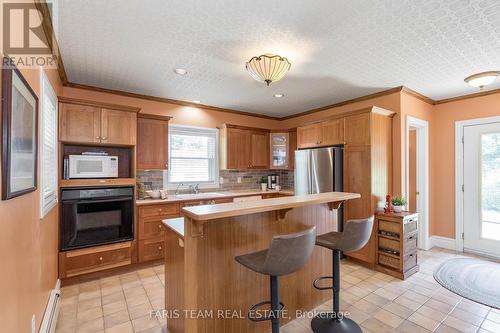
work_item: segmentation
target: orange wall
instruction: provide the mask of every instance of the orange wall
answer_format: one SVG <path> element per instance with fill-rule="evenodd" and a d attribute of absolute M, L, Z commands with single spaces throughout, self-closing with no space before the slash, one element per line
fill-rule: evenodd
<path fill-rule="evenodd" d="M 142 113 L 166 115 L 174 117 L 171 121 L 172 124 L 178 124 L 205 127 L 216 127 L 224 123 L 228 123 L 245 126 L 265 128 L 273 129 L 280 128 L 280 121 L 276 120 L 235 114 L 226 112 L 215 111 L 201 108 L 184 106 L 162 102 L 153 101 L 107 93 L 103 93 L 90 90 L 66 87 L 63 87 L 63 97 L 97 101 L 100 102 L 132 106 L 141 108 Z"/>
<path fill-rule="evenodd" d="M 57 267 L 58 243 L 58 210 L 54 209 L 42 220 L 40 219 L 39 206 L 40 191 L 36 191 L 7 201 L 0 201 L 0 261 L 2 265 L 2 270 L 0 274 L 0 327 L 2 332 L 31 332 L 31 318 L 35 313 L 37 328 L 40 325 L 50 292 L 54 288 L 58 273 Z M 21 70 L 23 75 L 38 96 L 40 88 L 40 69 Z M 46 72 L 57 94 L 62 92 L 62 86 L 55 70 Z M 40 158 L 38 158 L 39 165 L 38 170 L 40 172 Z M 38 177 L 38 186 L 40 183 L 40 177 Z"/>
<path fill-rule="evenodd" d="M 455 121 L 494 116 L 500 116 L 500 93 L 480 97 L 472 98 L 443 104 L 439 104 L 434 107 L 434 125 L 431 130 L 433 138 L 431 141 L 431 158 L 432 162 L 431 166 L 433 170 L 432 186 L 431 208 L 434 201 L 439 202 L 439 209 L 433 209 L 433 218 L 436 223 L 431 224 L 430 234 L 453 238 L 455 238 L 455 203 L 454 199 L 455 195 L 455 161 Z"/>

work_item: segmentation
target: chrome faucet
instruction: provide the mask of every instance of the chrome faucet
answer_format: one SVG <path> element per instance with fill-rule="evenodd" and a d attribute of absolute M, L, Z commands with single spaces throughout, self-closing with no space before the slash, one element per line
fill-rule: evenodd
<path fill-rule="evenodd" d="M 183 185 L 183 183 L 179 183 L 176 189 L 175 194 L 176 195 L 180 194 L 179 193 L 179 187 Z"/>
<path fill-rule="evenodd" d="M 199 194 L 200 193 L 199 188 L 199 184 L 197 184 L 194 186 L 190 185 L 189 188 L 191 193 L 195 194 Z"/>

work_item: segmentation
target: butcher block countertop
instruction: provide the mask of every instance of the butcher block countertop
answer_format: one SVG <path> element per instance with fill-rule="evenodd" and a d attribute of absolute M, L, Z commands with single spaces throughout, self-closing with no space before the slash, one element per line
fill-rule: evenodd
<path fill-rule="evenodd" d="M 270 211 L 291 209 L 297 207 L 311 205 L 316 205 L 326 203 L 340 203 L 344 201 L 360 198 L 360 194 L 355 193 L 337 192 L 328 192 L 326 193 L 290 196 L 269 199 L 243 202 L 218 204 L 216 205 L 209 205 L 186 207 L 182 209 L 183 215 L 196 221 L 205 221 L 215 219 L 238 216 L 251 214 Z"/>

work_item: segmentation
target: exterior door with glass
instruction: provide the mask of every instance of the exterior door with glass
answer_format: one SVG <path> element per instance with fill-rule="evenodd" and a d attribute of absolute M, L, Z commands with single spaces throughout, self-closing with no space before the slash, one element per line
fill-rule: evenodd
<path fill-rule="evenodd" d="M 464 226 L 464 251 L 480 253 L 500 257 L 500 122 L 492 123 L 464 127 Z"/>

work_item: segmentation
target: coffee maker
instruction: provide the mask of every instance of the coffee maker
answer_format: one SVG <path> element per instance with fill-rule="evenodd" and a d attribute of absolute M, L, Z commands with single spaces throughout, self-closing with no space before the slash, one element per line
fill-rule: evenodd
<path fill-rule="evenodd" d="M 275 190 L 277 185 L 278 187 L 279 185 L 279 175 L 273 174 L 274 175 L 269 175 L 268 178 L 267 188 L 270 190 Z"/>

